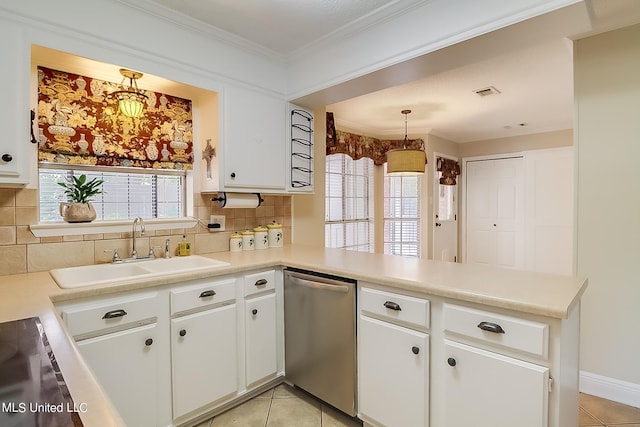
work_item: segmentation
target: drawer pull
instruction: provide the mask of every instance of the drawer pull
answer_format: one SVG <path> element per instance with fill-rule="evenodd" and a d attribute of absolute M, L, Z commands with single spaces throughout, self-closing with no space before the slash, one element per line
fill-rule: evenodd
<path fill-rule="evenodd" d="M 418 355 L 420 351 L 419 347 L 415 346 L 413 346 L 412 349 L 412 353 L 416 355 Z"/>
<path fill-rule="evenodd" d="M 477 325 L 477 327 L 485 331 L 491 332 L 494 333 L 505 333 L 504 329 L 499 325 L 494 323 L 488 322 L 483 321 Z"/>
<path fill-rule="evenodd" d="M 401 309 L 400 305 L 394 302 L 388 301 L 387 300 L 384 304 L 385 307 L 389 309 L 397 311 L 401 311 Z"/>
<path fill-rule="evenodd" d="M 256 281 L 254 285 L 257 287 L 258 287 L 262 286 L 267 285 L 268 282 L 267 279 L 260 279 Z"/>
<path fill-rule="evenodd" d="M 121 309 L 116 309 L 118 310 L 107 311 L 109 312 L 105 313 L 102 319 L 111 319 L 125 316 L 127 313 L 125 310 Z"/>
<path fill-rule="evenodd" d="M 216 293 L 214 290 L 205 290 L 207 291 L 203 291 L 199 296 L 201 298 L 211 297 L 217 294 Z"/>

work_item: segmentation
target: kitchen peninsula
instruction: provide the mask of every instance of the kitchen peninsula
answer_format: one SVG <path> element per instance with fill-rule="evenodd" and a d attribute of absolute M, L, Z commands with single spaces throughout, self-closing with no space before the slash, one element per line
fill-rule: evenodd
<path fill-rule="evenodd" d="M 539 425 L 548 425 L 554 427 L 577 425 L 578 407 L 578 348 L 580 299 L 587 286 L 586 279 L 467 265 L 295 245 L 288 245 L 283 248 L 238 253 L 222 252 L 203 255 L 230 263 L 210 271 L 188 272 L 142 280 L 125 280 L 113 285 L 60 289 L 47 272 L 0 276 L 0 318 L 2 322 L 37 316 L 41 321 L 73 399 L 87 409 L 80 416 L 85 426 L 125 425 L 77 349 L 54 306 L 83 298 L 112 297 L 124 292 L 155 289 L 190 280 L 235 274 L 264 269 L 275 269 L 278 273 L 281 266 L 292 267 L 357 279 L 361 301 L 369 300 L 361 294 L 391 295 L 428 301 L 430 318 L 420 329 L 429 336 L 430 350 L 426 355 L 430 361 L 431 396 L 426 405 L 431 411 L 423 411 L 430 426 L 455 425 L 445 409 L 456 403 L 446 391 L 451 390 L 464 397 L 464 386 L 448 376 L 456 362 L 450 352 L 457 351 L 458 372 L 463 373 L 463 359 L 475 363 L 495 353 L 491 360 L 514 361 L 515 365 L 543 373 L 547 396 L 542 401 Z M 507 333 L 502 335 L 482 328 L 467 329 L 463 322 L 487 315 L 492 318 L 488 329 L 495 328 L 498 320 Z M 359 307 L 359 320 L 366 318 L 382 324 L 385 316 L 365 307 Z M 366 422 L 376 423 L 375 415 L 361 414 Z M 509 339 L 511 331 L 517 331 L 521 335 L 514 340 Z M 409 323 L 397 318 L 399 325 L 405 326 Z"/>

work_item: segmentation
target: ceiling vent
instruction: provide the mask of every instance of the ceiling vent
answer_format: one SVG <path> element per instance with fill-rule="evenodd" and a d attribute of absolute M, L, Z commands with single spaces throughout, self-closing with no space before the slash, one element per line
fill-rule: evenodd
<path fill-rule="evenodd" d="M 484 88 L 473 91 L 478 95 L 482 97 L 499 94 L 502 93 L 494 87 L 493 86 L 489 86 L 489 87 Z"/>

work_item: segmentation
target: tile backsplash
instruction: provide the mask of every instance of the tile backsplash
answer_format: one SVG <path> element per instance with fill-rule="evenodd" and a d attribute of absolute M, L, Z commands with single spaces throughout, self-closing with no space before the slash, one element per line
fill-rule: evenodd
<path fill-rule="evenodd" d="M 123 258 L 130 252 L 132 243 L 131 232 L 91 234 L 73 236 L 35 237 L 31 232 L 28 225 L 38 223 L 38 189 L 27 189 L 0 188 L 0 275 L 16 274 L 29 272 L 46 271 L 55 268 L 110 262 L 112 254 L 106 251 L 117 249 Z M 147 231 L 144 237 L 137 239 L 138 251 L 145 254 L 152 246 L 160 256 L 166 238 L 170 238 L 172 254 L 175 254 L 178 243 L 182 241 L 182 235 L 186 234 L 195 254 L 228 251 L 228 242 L 231 232 L 268 224 L 275 220 L 282 224 L 286 243 L 290 243 L 291 233 L 291 196 L 263 196 L 264 202 L 260 207 L 251 209 L 224 209 L 217 207 L 217 202 L 211 202 L 212 194 L 199 194 L 194 195 L 194 214 L 199 220 L 198 225 L 189 229 L 172 229 L 153 231 Z M 226 215 L 226 232 L 210 232 L 207 226 L 210 215 Z"/>

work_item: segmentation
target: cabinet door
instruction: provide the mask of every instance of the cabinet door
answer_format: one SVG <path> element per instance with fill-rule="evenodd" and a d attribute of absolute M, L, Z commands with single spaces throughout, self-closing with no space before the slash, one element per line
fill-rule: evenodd
<path fill-rule="evenodd" d="M 286 181 L 286 116 L 287 104 L 283 100 L 245 89 L 230 86 L 225 91 L 223 168 L 224 174 L 222 181 L 225 187 L 233 188 L 258 189 L 264 188 L 284 190 Z"/>
<path fill-rule="evenodd" d="M 105 390 L 126 423 L 131 426 L 156 426 L 157 404 L 158 353 L 159 349 L 156 344 L 157 338 L 157 329 L 156 324 L 144 326 L 98 337 L 77 342 L 78 349 L 96 376 L 100 384 Z"/>
<path fill-rule="evenodd" d="M 370 419 L 387 427 L 399 427 L 428 426 L 429 396 L 429 338 L 427 334 L 401 327 L 364 316 L 360 316 L 360 327 L 358 335 L 359 387 L 359 411 L 366 419 Z"/>
<path fill-rule="evenodd" d="M 435 369 L 445 368 L 445 388 L 443 392 L 445 404 L 446 427 L 465 427 L 473 425 L 479 427 L 542 427 L 547 426 L 548 415 L 547 411 L 549 372 L 547 368 L 454 342 L 445 340 L 445 347 L 447 360 L 441 361 Z"/>
<path fill-rule="evenodd" d="M 24 30 L 18 24 L 0 19 L 0 38 L 2 42 L 0 46 L 0 54 L 2 58 L 2 65 L 0 69 L 0 81 L 5 82 L 3 86 L 3 101 L 0 105 L 0 129 L 2 129 L 2 138 L 0 138 L 0 184 L 25 184 L 29 182 L 29 166 L 32 162 L 29 151 L 35 150 L 36 144 L 30 144 L 29 123 L 29 78 L 30 74 L 29 63 L 29 45 L 25 41 L 23 34 Z"/>
<path fill-rule="evenodd" d="M 246 348 L 246 368 L 247 386 L 249 388 L 257 382 L 264 379 L 274 376 L 277 372 L 277 356 L 276 313 L 276 297 L 274 293 L 259 297 L 251 298 L 245 302 Z"/>
<path fill-rule="evenodd" d="M 237 388 L 237 373 L 236 304 L 226 306 L 177 318 L 171 320 L 172 382 L 174 419 L 235 392 Z"/>

